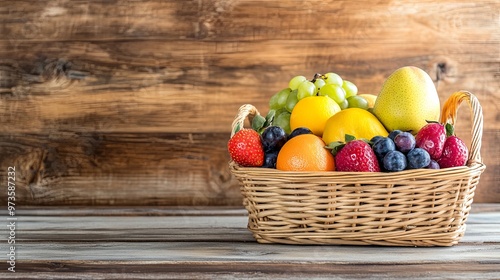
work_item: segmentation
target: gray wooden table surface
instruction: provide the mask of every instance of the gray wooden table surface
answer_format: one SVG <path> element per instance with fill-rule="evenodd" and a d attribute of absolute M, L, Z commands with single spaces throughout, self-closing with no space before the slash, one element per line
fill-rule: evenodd
<path fill-rule="evenodd" d="M 245 210 L 237 208 L 101 207 L 94 208 L 82 207 L 37 207 L 23 208 L 16 211 L 15 246 L 16 261 L 14 273 L 9 271 L 10 264 L 4 261 L 1 266 L 0 279 L 250 279 L 402 279 L 500 279 L 500 204 L 474 204 L 467 223 L 467 231 L 459 244 L 451 247 L 426 247 L 332 246 L 265 245 L 256 243 L 246 226 L 247 219 Z M 7 241 L 11 230 L 2 231 L 2 253 L 5 260 L 10 247 Z"/>

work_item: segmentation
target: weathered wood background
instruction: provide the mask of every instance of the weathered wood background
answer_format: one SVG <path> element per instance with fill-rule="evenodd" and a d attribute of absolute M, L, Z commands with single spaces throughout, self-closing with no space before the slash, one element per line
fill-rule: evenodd
<path fill-rule="evenodd" d="M 19 204 L 48 205 L 240 205 L 241 199 L 237 183 L 228 170 L 226 146 L 232 121 L 240 105 L 250 102 L 266 113 L 268 97 L 285 86 L 292 76 L 334 71 L 356 84 L 363 93 L 378 93 L 385 78 L 394 70 L 404 65 L 414 65 L 424 69 L 435 79 L 442 102 L 454 91 L 463 89 L 471 91 L 479 98 L 484 110 L 484 125 L 482 154 L 487 168 L 477 189 L 475 202 L 500 202 L 499 126 L 500 72 L 500 4 L 497 0 L 463 1 L 456 0 L 434 1 L 266 1 L 262 0 L 130 1 L 8 1 L 0 0 L 0 180 L 5 187 L 7 167 L 16 166 L 16 197 Z M 462 106 L 457 131 L 459 136 L 469 139 L 470 124 L 468 107 Z"/>

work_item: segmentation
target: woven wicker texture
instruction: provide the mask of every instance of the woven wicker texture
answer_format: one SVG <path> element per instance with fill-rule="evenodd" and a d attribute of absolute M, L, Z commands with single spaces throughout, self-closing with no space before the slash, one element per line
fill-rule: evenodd
<path fill-rule="evenodd" d="M 458 107 L 465 100 L 472 112 L 471 146 L 467 166 L 457 167 L 437 170 L 421 169 L 390 173 L 382 172 L 288 172 L 266 168 L 255 168 L 241 167 L 231 161 L 229 165 L 231 171 L 240 182 L 244 205 L 248 212 L 248 228 L 259 243 L 373 245 L 396 246 L 451 246 L 458 243 L 465 233 L 467 217 L 471 207 L 475 190 L 485 166 L 482 162 L 480 153 L 483 119 L 481 106 L 474 95 L 465 91 L 460 91 L 451 95 L 443 106 L 441 121 L 455 122 Z M 254 106 L 248 104 L 241 107 L 232 125 L 232 133 L 243 126 L 246 119 L 250 120 L 259 113 Z"/>

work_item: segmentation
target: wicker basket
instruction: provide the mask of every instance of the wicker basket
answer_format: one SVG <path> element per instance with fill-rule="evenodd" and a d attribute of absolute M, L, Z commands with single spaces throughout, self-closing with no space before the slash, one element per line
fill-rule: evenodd
<path fill-rule="evenodd" d="M 393 173 L 383 172 L 287 172 L 274 169 L 241 167 L 231 161 L 229 165 L 231 171 L 240 182 L 244 205 L 248 212 L 248 228 L 259 243 L 310 244 L 378 245 L 391 246 L 453 246 L 463 237 L 466 227 L 466 222 L 473 199 L 475 189 L 485 168 L 480 155 L 483 122 L 482 109 L 476 97 L 469 92 L 461 91 L 452 94 L 443 106 L 441 121 L 455 123 L 458 106 L 465 100 L 471 109 L 472 135 L 467 166 L 436 170 L 426 169 L 407 170 Z M 243 127 L 246 118 L 250 120 L 259 112 L 251 105 L 243 105 L 233 123 L 233 134 L 236 126 Z"/>

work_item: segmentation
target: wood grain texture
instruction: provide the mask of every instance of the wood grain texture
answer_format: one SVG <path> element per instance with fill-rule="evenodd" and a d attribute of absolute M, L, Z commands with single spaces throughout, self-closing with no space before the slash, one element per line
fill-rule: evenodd
<path fill-rule="evenodd" d="M 194 208 L 172 207 L 99 207 L 93 208 L 71 206 L 68 211 L 63 207 L 23 207 L 17 211 L 17 273 L 1 273 L 0 279 L 212 279 L 367 279 L 420 279 L 424 278 L 449 279 L 494 279 L 500 274 L 500 204 L 474 204 L 468 221 L 466 234 L 459 244 L 452 247 L 424 247 L 420 248 L 404 247 L 360 246 L 306 246 L 257 244 L 246 227 L 247 218 L 243 209 L 203 207 Z M 6 262 L 0 264 L 0 269 L 6 269 Z M 2 210 L 0 214 L 5 215 L 6 211 Z"/>
<path fill-rule="evenodd" d="M 269 97 L 285 86 L 292 76 L 334 71 L 357 84 L 361 93 L 377 93 L 390 73 L 401 66 L 414 65 L 426 70 L 435 80 L 442 103 L 452 92 L 463 89 L 475 93 L 484 108 L 484 126 L 482 154 L 487 167 L 476 193 L 475 201 L 500 202 L 500 147 L 499 103 L 500 95 L 500 2 L 484 0 L 472 2 L 459 0 L 406 2 L 382 1 L 264 1 L 248 0 L 158 1 L 9 1 L 0 1 L 0 169 L 19 162 L 21 169 L 20 194 L 25 204 L 82 204 L 105 205 L 117 204 L 206 205 L 240 204 L 237 182 L 227 176 L 225 145 L 232 121 L 240 105 L 250 102 L 265 114 Z M 470 124 L 468 110 L 460 110 L 457 134 L 467 140 Z M 205 139 L 201 149 L 184 144 L 190 135 Z M 113 140 L 99 146 L 99 154 L 93 154 L 93 137 Z M 202 151 L 208 154 L 204 160 L 185 159 Z M 158 135 L 169 135 L 168 143 L 156 144 Z M 41 176 L 27 175 L 38 172 L 44 168 Z"/>
<path fill-rule="evenodd" d="M 229 135 L 221 134 L 110 134 L 88 133 L 62 133 L 47 135 L 24 135 L 16 137 L 0 137 L 0 142 L 4 148 L 4 157 L 0 159 L 0 165 L 5 166 L 11 165 L 16 166 L 16 200 L 23 204 L 65 204 L 88 205 L 110 204 L 121 205 L 241 205 L 242 198 L 239 192 L 238 183 L 232 177 L 227 165 L 229 160 L 225 145 Z M 1 175 L 2 181 L 6 180 L 6 173 Z"/>
<path fill-rule="evenodd" d="M 492 280 L 497 278 L 499 272 L 496 264 L 469 262 L 470 263 L 420 264 L 400 265 L 396 264 L 380 265 L 349 265 L 325 263 L 289 264 L 281 264 L 261 262 L 252 262 L 232 263 L 222 262 L 218 263 L 196 262 L 191 262 L 179 264 L 174 264 L 167 262 L 152 262 L 148 261 L 135 264 L 124 262 L 71 262 L 35 262 L 29 263 L 23 272 L 10 275 L 0 275 L 0 279 L 121 279 L 261 279 L 265 280 L 284 279 L 288 280 L 313 279 L 376 279 L 387 280 L 410 279 L 455 279 L 459 280 L 480 279 L 487 279 Z"/>
<path fill-rule="evenodd" d="M 16 239 L 20 244 L 35 242 L 49 242 L 72 243 L 76 240 L 83 242 L 188 242 L 256 242 L 250 231 L 246 227 L 248 220 L 247 216 L 213 215 L 208 217 L 203 214 L 196 216 L 100 216 L 75 216 L 65 217 L 63 213 L 61 216 L 44 217 L 42 221 L 39 216 L 20 216 L 17 221 L 22 225 L 22 230 L 17 234 Z M 500 243 L 500 215 L 496 213 L 486 214 L 486 213 L 472 215 L 471 221 L 468 221 L 466 235 L 459 241 L 468 245 L 487 243 L 493 244 Z"/>

